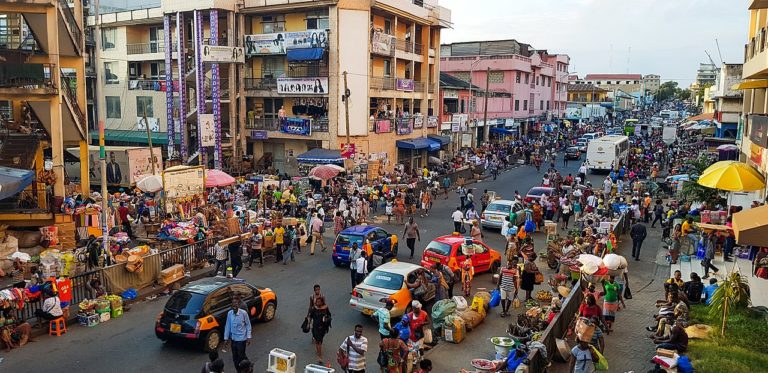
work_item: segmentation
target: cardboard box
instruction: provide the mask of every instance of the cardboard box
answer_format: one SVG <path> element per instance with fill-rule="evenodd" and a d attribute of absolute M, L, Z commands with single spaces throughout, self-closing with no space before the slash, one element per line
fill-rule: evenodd
<path fill-rule="evenodd" d="M 676 351 L 674 350 L 665 349 L 661 348 L 658 348 L 656 351 L 656 355 L 669 358 L 674 358 Z"/>
<path fill-rule="evenodd" d="M 160 283 L 164 285 L 168 285 L 179 280 L 184 277 L 184 273 L 185 273 L 183 264 L 176 264 L 161 271 L 159 276 L 160 278 Z"/>

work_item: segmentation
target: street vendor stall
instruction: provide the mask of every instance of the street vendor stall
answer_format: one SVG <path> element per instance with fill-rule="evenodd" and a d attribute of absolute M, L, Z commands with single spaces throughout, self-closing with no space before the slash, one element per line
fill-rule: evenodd
<path fill-rule="evenodd" d="M 189 217 L 196 208 L 205 205 L 206 201 L 204 194 L 205 190 L 205 170 L 203 166 L 176 166 L 166 169 L 163 173 L 164 197 L 166 212 L 173 214 L 177 214 L 182 218 Z"/>

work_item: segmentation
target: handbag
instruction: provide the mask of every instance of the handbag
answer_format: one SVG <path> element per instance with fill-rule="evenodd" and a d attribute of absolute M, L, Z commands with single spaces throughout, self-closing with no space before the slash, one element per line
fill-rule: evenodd
<path fill-rule="evenodd" d="M 626 299 L 632 299 L 632 294 L 628 284 L 627 283 L 624 287 L 624 291 L 623 298 Z"/>
<path fill-rule="evenodd" d="M 388 367 L 389 359 L 386 351 L 382 349 L 379 353 L 377 358 L 377 362 L 380 367 Z"/>
<path fill-rule="evenodd" d="M 491 293 L 491 298 L 489 302 L 489 308 L 493 308 L 497 307 L 500 303 L 501 299 L 501 294 L 499 289 L 494 289 Z"/>
<path fill-rule="evenodd" d="M 424 335 L 423 340 L 424 344 L 431 344 L 433 341 L 433 337 L 432 330 L 429 328 L 424 328 Z"/>
<path fill-rule="evenodd" d="M 303 333 L 308 333 L 311 331 L 312 323 L 312 319 L 308 316 L 306 316 L 301 326 L 301 329 Z"/>
<path fill-rule="evenodd" d="M 535 274 L 535 278 L 534 280 L 535 284 L 542 284 L 544 281 L 544 275 L 540 272 L 536 272 Z"/>
<path fill-rule="evenodd" d="M 349 363 L 349 344 L 347 344 L 346 354 L 345 352 L 341 350 L 337 350 L 337 362 L 344 371 L 346 371 L 348 367 Z"/>

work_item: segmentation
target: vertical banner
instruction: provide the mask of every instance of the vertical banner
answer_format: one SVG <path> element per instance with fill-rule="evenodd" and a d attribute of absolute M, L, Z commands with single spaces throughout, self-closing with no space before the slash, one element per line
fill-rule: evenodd
<path fill-rule="evenodd" d="M 195 53 L 194 57 L 195 61 L 196 90 L 197 118 L 197 135 L 198 149 L 200 160 L 199 164 L 206 165 L 206 152 L 202 143 L 202 121 L 201 117 L 205 112 L 205 107 L 204 66 L 202 62 L 203 30 L 203 15 L 201 10 L 194 10 L 194 33 Z"/>
<path fill-rule="evenodd" d="M 173 114 L 174 110 L 173 99 L 172 53 L 173 49 L 172 45 L 171 30 L 170 24 L 171 14 L 164 14 L 164 33 L 165 59 L 166 73 L 165 77 L 166 89 L 166 114 L 167 124 L 168 146 L 168 157 L 171 158 L 175 155 L 175 145 L 174 141 L 175 135 L 173 123 Z"/>
<path fill-rule="evenodd" d="M 186 127 L 187 101 L 186 81 L 185 80 L 186 72 L 184 46 L 185 35 L 184 30 L 185 26 L 183 13 L 177 11 L 176 16 L 176 25 L 178 66 L 179 78 L 178 82 L 179 90 L 179 114 L 180 150 L 181 157 L 185 163 L 188 156 L 187 143 L 187 131 Z"/>
<path fill-rule="evenodd" d="M 218 63 L 213 63 L 211 69 L 211 76 L 212 108 L 214 120 L 214 155 L 214 168 L 222 170 L 221 137 L 221 126 L 220 103 L 220 71 Z M 209 45 L 214 46 L 218 46 L 218 12 L 215 8 L 210 11 L 210 31 L 211 35 Z M 235 67 L 232 64 L 230 68 Z"/>

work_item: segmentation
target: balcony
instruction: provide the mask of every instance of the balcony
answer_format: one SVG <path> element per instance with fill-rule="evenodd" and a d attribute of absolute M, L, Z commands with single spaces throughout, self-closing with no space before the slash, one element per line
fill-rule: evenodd
<path fill-rule="evenodd" d="M 289 63 L 287 71 L 283 73 L 271 72 L 262 73 L 262 76 L 267 75 L 278 76 L 283 74 L 287 77 L 299 78 L 306 77 L 329 77 L 329 69 L 327 61 L 320 61 L 318 62 Z"/>
<path fill-rule="evenodd" d="M 277 90 L 277 78 L 244 78 L 245 88 L 246 91 L 263 90 Z"/>
<path fill-rule="evenodd" d="M 278 131 L 280 130 L 280 122 L 279 118 L 255 118 L 252 124 L 250 121 L 246 121 L 245 128 L 249 130 L 255 130 Z M 329 120 L 326 116 L 318 119 L 313 119 L 311 128 L 312 132 L 320 132 L 325 133 L 329 132 Z"/>
<path fill-rule="evenodd" d="M 405 40 L 399 39 L 395 39 L 395 46 L 396 50 L 412 53 L 420 55 L 422 46 L 420 44 Z"/>
<path fill-rule="evenodd" d="M 50 64 L 36 64 L 28 63 L 24 64 L 10 63 L 2 63 L 0 66 L 0 88 L 18 89 L 19 88 L 31 90 L 41 90 L 41 93 L 51 94 L 56 92 L 56 88 L 52 79 L 52 72 L 56 65 Z"/>
<path fill-rule="evenodd" d="M 130 79 L 128 89 L 131 90 L 139 90 L 160 91 L 164 91 L 166 88 L 166 83 L 164 79 Z"/>
<path fill-rule="evenodd" d="M 139 43 L 127 44 L 127 54 L 130 55 L 142 54 L 159 53 L 165 53 L 164 41 L 155 41 L 157 42 Z M 176 44 L 173 44 L 173 52 L 177 51 L 177 47 Z"/>
<path fill-rule="evenodd" d="M 396 78 L 386 77 L 370 77 L 370 88 L 374 89 L 391 90 L 395 89 L 396 82 Z"/>

